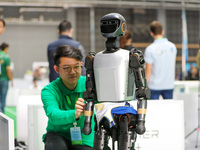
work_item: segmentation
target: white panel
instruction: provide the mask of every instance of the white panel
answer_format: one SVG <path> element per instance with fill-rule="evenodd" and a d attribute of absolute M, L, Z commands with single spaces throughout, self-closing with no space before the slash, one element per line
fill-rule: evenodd
<path fill-rule="evenodd" d="M 48 120 L 47 116 L 46 116 L 43 108 L 42 105 L 29 105 L 28 110 L 28 140 L 29 150 L 43 150 L 44 148 L 44 143 L 42 141 L 42 136 L 45 132 L 46 134 L 46 129 Z"/>
<path fill-rule="evenodd" d="M 45 86 L 49 84 L 49 80 L 48 79 L 40 80 L 37 82 L 38 86 L 39 87 L 35 88 L 33 87 L 33 83 L 31 79 L 31 81 L 23 79 L 24 78 L 16 78 L 12 81 L 14 82 L 14 86 L 13 87 L 9 87 L 6 99 L 6 106 L 16 106 L 18 102 L 19 96 L 22 95 L 40 95 L 41 93 L 41 89 Z"/>
<path fill-rule="evenodd" d="M 148 106 L 146 118 L 146 132 L 142 135 L 138 135 L 135 147 L 136 150 L 184 150 L 184 102 L 181 100 L 149 100 L 148 102 Z M 131 101 L 132 105 L 136 108 L 136 101 Z M 109 146 L 111 147 L 111 139 L 109 142 Z"/>
<path fill-rule="evenodd" d="M 198 93 L 199 91 L 200 81 L 175 81 L 174 84 L 175 88 L 174 86 L 174 93 Z"/>
<path fill-rule="evenodd" d="M 184 112 L 185 124 L 184 122 L 185 126 L 185 136 L 186 136 L 198 126 L 198 94 L 192 93 L 194 94 L 190 93 L 174 93 L 174 99 L 180 99 L 184 100 Z"/>
<path fill-rule="evenodd" d="M 141 147 L 140 150 L 184 150 L 184 103 L 183 101 L 167 100 L 161 101 L 163 100 L 157 101 L 159 100 L 150 100 L 152 101 L 148 101 L 148 106 L 146 120 L 146 131 L 144 135 L 140 135 L 138 136 L 135 148 L 137 149 L 137 147 Z"/>
<path fill-rule="evenodd" d="M 4 114 L 0 112 L 0 150 L 14 150 L 14 123 L 13 119 L 10 118 Z"/>
<path fill-rule="evenodd" d="M 42 103 L 41 96 L 39 95 L 23 95 L 25 96 L 20 96 L 18 101 L 17 108 L 17 133 L 18 141 L 26 141 L 24 142 L 28 143 L 28 138 L 27 140 L 28 136 L 28 106 L 31 105 L 42 105 Z"/>
<path fill-rule="evenodd" d="M 16 106 L 17 105 L 17 101 L 19 96 L 19 89 L 18 88 L 10 87 L 9 87 L 6 98 L 6 106 Z"/>

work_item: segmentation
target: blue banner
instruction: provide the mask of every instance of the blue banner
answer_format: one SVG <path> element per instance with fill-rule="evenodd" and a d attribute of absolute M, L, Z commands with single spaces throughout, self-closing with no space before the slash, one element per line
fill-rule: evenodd
<path fill-rule="evenodd" d="M 187 27 L 186 12 L 184 8 L 182 11 L 182 55 L 183 55 L 186 62 L 188 61 L 188 40 Z"/>

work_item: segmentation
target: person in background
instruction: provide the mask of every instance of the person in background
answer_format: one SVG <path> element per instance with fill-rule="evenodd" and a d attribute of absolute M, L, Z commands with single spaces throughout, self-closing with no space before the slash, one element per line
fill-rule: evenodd
<path fill-rule="evenodd" d="M 0 112 L 4 111 L 1 109 L 4 108 L 3 103 L 2 105 L 3 100 L 5 100 L 6 96 L 4 99 L 4 95 L 7 96 L 5 94 L 3 95 L 2 96 L 3 92 L 2 94 L 3 90 L 3 83 L 1 83 L 1 81 L 0 82 Z M 2 19 L 0 19 L 0 35 L 5 31 L 5 27 L 6 25 L 4 20 Z M 0 62 L 0 80 L 1 80 L 1 60 Z M 1 50 L 0 52 L 1 54 Z M 7 94 L 7 91 L 6 92 Z"/>
<path fill-rule="evenodd" d="M 0 35 L 5 31 L 5 27 L 6 25 L 5 21 L 2 19 L 0 19 Z"/>
<path fill-rule="evenodd" d="M 41 72 L 40 71 L 41 67 L 39 67 L 35 69 L 33 73 L 33 87 L 36 88 L 38 87 L 38 84 L 37 83 L 39 79 L 40 81 L 41 77 Z"/>
<path fill-rule="evenodd" d="M 163 37 L 164 33 L 164 31 L 161 23 L 157 21 L 153 21 L 150 25 L 150 33 L 153 38 L 154 38 L 154 42 L 148 46 L 145 50 L 144 55 L 145 63 L 146 61 L 145 72 L 146 76 L 149 87 L 151 91 L 151 95 L 150 99 L 159 99 L 159 96 L 162 95 L 163 99 L 172 99 L 173 97 L 173 93 L 175 77 L 175 66 L 177 50 L 175 45 L 166 38 Z"/>
<path fill-rule="evenodd" d="M 47 133 L 43 135 L 43 140 L 45 143 L 45 150 L 92 150 L 94 137 L 94 118 L 92 121 L 92 130 L 91 134 L 85 135 L 81 132 L 84 125 L 85 118 L 83 114 L 85 109 L 85 104 L 83 98 L 83 93 L 86 89 L 85 85 L 86 81 L 86 77 L 81 75 L 82 59 L 83 57 L 80 51 L 74 47 L 65 45 L 66 46 L 60 46 L 54 51 L 53 55 L 54 63 L 55 63 L 54 67 L 55 71 L 59 74 L 60 77 L 53 81 L 48 85 L 44 87 L 41 93 L 42 103 L 43 101 L 43 107 L 48 118 L 48 124 L 46 129 Z M 74 134 L 74 126 L 81 128 Z M 74 136 L 77 139 L 73 139 Z"/>
<path fill-rule="evenodd" d="M 48 45 L 47 54 L 48 54 L 49 70 L 49 81 L 51 82 L 60 76 L 59 75 L 59 74 L 55 72 L 54 67 L 53 57 L 52 55 L 56 48 L 63 45 L 69 45 L 79 49 L 81 52 L 83 56 L 83 64 L 85 60 L 85 51 L 83 47 L 80 42 L 77 41 L 73 39 L 72 40 L 73 30 L 72 26 L 70 22 L 66 20 L 63 20 L 58 26 L 59 37 L 56 41 L 52 42 Z M 82 71 L 82 75 L 85 76 L 86 74 L 86 70 L 83 65 Z"/>
<path fill-rule="evenodd" d="M 125 35 L 120 37 L 120 48 L 128 50 L 130 50 L 135 47 L 132 46 L 132 36 L 130 31 L 128 29 L 125 34 Z"/>
<path fill-rule="evenodd" d="M 10 69 L 10 57 L 8 55 L 8 51 L 9 45 L 6 43 L 2 43 L 0 46 L 0 64 L 1 68 L 0 73 L 0 111 L 4 113 L 4 108 L 5 106 L 7 93 L 9 85 L 9 79 L 11 82 L 11 86 L 13 86 L 13 82 L 12 73 Z"/>
<path fill-rule="evenodd" d="M 198 80 L 199 79 L 199 75 L 198 70 L 196 66 L 192 64 L 190 64 L 190 68 L 187 72 L 187 75 L 186 80 Z"/>
<path fill-rule="evenodd" d="M 200 50 L 199 48 L 196 58 L 196 63 L 198 68 L 199 80 L 200 78 Z M 199 46 L 200 48 L 200 43 Z"/>

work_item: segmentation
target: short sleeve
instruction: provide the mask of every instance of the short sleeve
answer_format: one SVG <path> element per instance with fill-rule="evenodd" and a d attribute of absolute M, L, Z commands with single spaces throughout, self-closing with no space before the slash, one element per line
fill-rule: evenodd
<path fill-rule="evenodd" d="M 5 59 L 5 66 L 8 67 L 10 66 L 10 58 L 9 57 Z"/>
<path fill-rule="evenodd" d="M 153 59 L 151 51 L 151 48 L 147 47 L 144 53 L 144 59 L 146 63 L 148 63 L 152 64 L 153 63 Z"/>

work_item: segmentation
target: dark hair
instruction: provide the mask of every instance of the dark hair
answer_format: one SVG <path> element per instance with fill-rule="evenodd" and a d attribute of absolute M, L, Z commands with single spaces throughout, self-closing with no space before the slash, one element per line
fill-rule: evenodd
<path fill-rule="evenodd" d="M 2 19 L 0 19 L 0 22 L 2 22 L 4 27 L 6 26 L 6 24 L 4 20 Z"/>
<path fill-rule="evenodd" d="M 120 37 L 120 48 L 124 48 L 126 45 L 127 40 L 131 39 L 132 38 L 131 33 L 128 29 L 125 34 L 125 35 Z"/>
<path fill-rule="evenodd" d="M 60 33 L 61 33 L 71 29 L 72 27 L 70 22 L 66 20 L 64 20 L 59 24 L 58 29 Z"/>
<path fill-rule="evenodd" d="M 161 23 L 157 21 L 153 21 L 152 23 L 151 21 L 150 27 L 150 31 L 155 35 L 161 34 L 163 29 L 162 28 L 162 24 Z"/>
<path fill-rule="evenodd" d="M 62 45 L 64 46 L 59 46 L 54 52 L 53 54 L 54 64 L 58 66 L 60 63 L 60 58 L 63 57 L 67 57 L 74 58 L 80 61 L 82 61 L 83 56 L 82 55 L 80 50 L 68 45 Z"/>
<path fill-rule="evenodd" d="M 3 51 L 8 47 L 10 46 L 6 43 L 2 43 L 0 46 L 0 49 Z"/>

